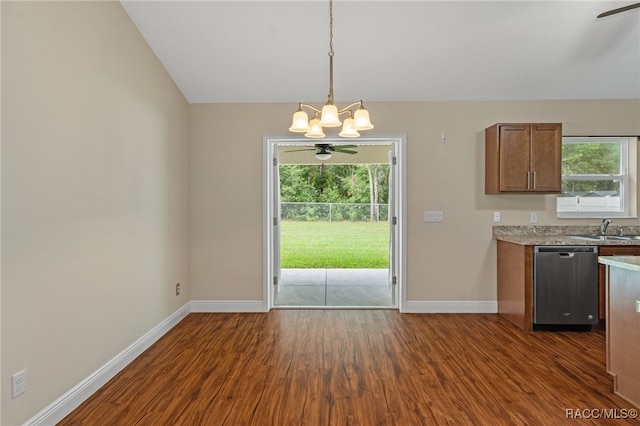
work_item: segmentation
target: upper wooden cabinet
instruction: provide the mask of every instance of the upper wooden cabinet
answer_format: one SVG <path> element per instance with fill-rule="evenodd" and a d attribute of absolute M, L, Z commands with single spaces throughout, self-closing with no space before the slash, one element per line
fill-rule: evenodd
<path fill-rule="evenodd" d="M 485 194 L 514 193 L 559 193 L 561 189 L 562 129 L 562 123 L 546 123 L 502 124 L 498 123 L 485 130 Z"/>

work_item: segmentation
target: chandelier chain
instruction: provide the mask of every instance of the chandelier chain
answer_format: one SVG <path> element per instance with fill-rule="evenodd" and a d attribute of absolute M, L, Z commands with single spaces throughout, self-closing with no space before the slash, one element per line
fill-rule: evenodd
<path fill-rule="evenodd" d="M 333 45 L 333 0 L 329 0 L 329 13 L 330 17 L 329 22 L 330 25 L 329 34 L 330 41 L 329 46 L 330 47 L 329 54 L 329 73 L 330 71 L 329 80 L 329 91 L 327 101 L 328 104 L 334 104 L 333 81 L 333 60 L 334 56 Z"/>
<path fill-rule="evenodd" d="M 329 56 L 334 56 L 333 43 L 333 1 L 331 0 L 329 2 L 329 13 L 330 17 L 329 21 L 330 27 L 329 36 L 330 40 L 329 45 L 330 49 L 329 52 Z"/>

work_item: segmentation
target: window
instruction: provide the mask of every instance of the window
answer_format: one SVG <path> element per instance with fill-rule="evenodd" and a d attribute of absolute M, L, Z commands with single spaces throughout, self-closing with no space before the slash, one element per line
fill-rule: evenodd
<path fill-rule="evenodd" d="M 625 137 L 564 137 L 562 147 L 562 189 L 557 198 L 557 214 L 559 218 L 610 217 L 635 217 L 636 207 L 636 148 L 637 138 Z"/>

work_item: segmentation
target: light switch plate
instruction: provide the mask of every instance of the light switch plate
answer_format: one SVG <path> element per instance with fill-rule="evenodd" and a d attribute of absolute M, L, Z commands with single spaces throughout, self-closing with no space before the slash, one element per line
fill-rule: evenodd
<path fill-rule="evenodd" d="M 424 214 L 424 221 L 427 222 L 443 222 L 444 218 L 443 217 L 443 212 L 441 211 L 425 211 Z"/>

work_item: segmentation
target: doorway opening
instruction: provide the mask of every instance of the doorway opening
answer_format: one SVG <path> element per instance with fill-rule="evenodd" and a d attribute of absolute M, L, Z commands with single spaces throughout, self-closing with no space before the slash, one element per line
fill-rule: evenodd
<path fill-rule="evenodd" d="M 299 137 L 266 137 L 264 139 L 264 284 L 263 293 L 266 310 L 273 308 L 395 308 L 403 310 L 406 298 L 404 294 L 404 176 L 403 157 L 405 140 L 404 136 L 360 138 L 354 143 L 343 139 L 323 139 L 321 145 Z M 370 196 L 367 200 L 352 193 L 363 190 L 364 180 Z M 350 180 L 340 188 L 331 180 Z M 335 192 L 349 192 L 349 200 Z M 312 194 L 300 195 L 303 191 L 316 192 Z"/>
<path fill-rule="evenodd" d="M 303 148 L 279 147 L 280 205 L 280 279 L 274 293 L 274 307 L 394 307 L 394 288 L 389 279 L 389 255 L 390 227 L 388 215 L 388 191 L 390 168 L 388 161 L 389 145 L 371 146 L 346 145 L 345 153 L 338 148 L 333 156 L 318 163 L 313 153 Z"/>

